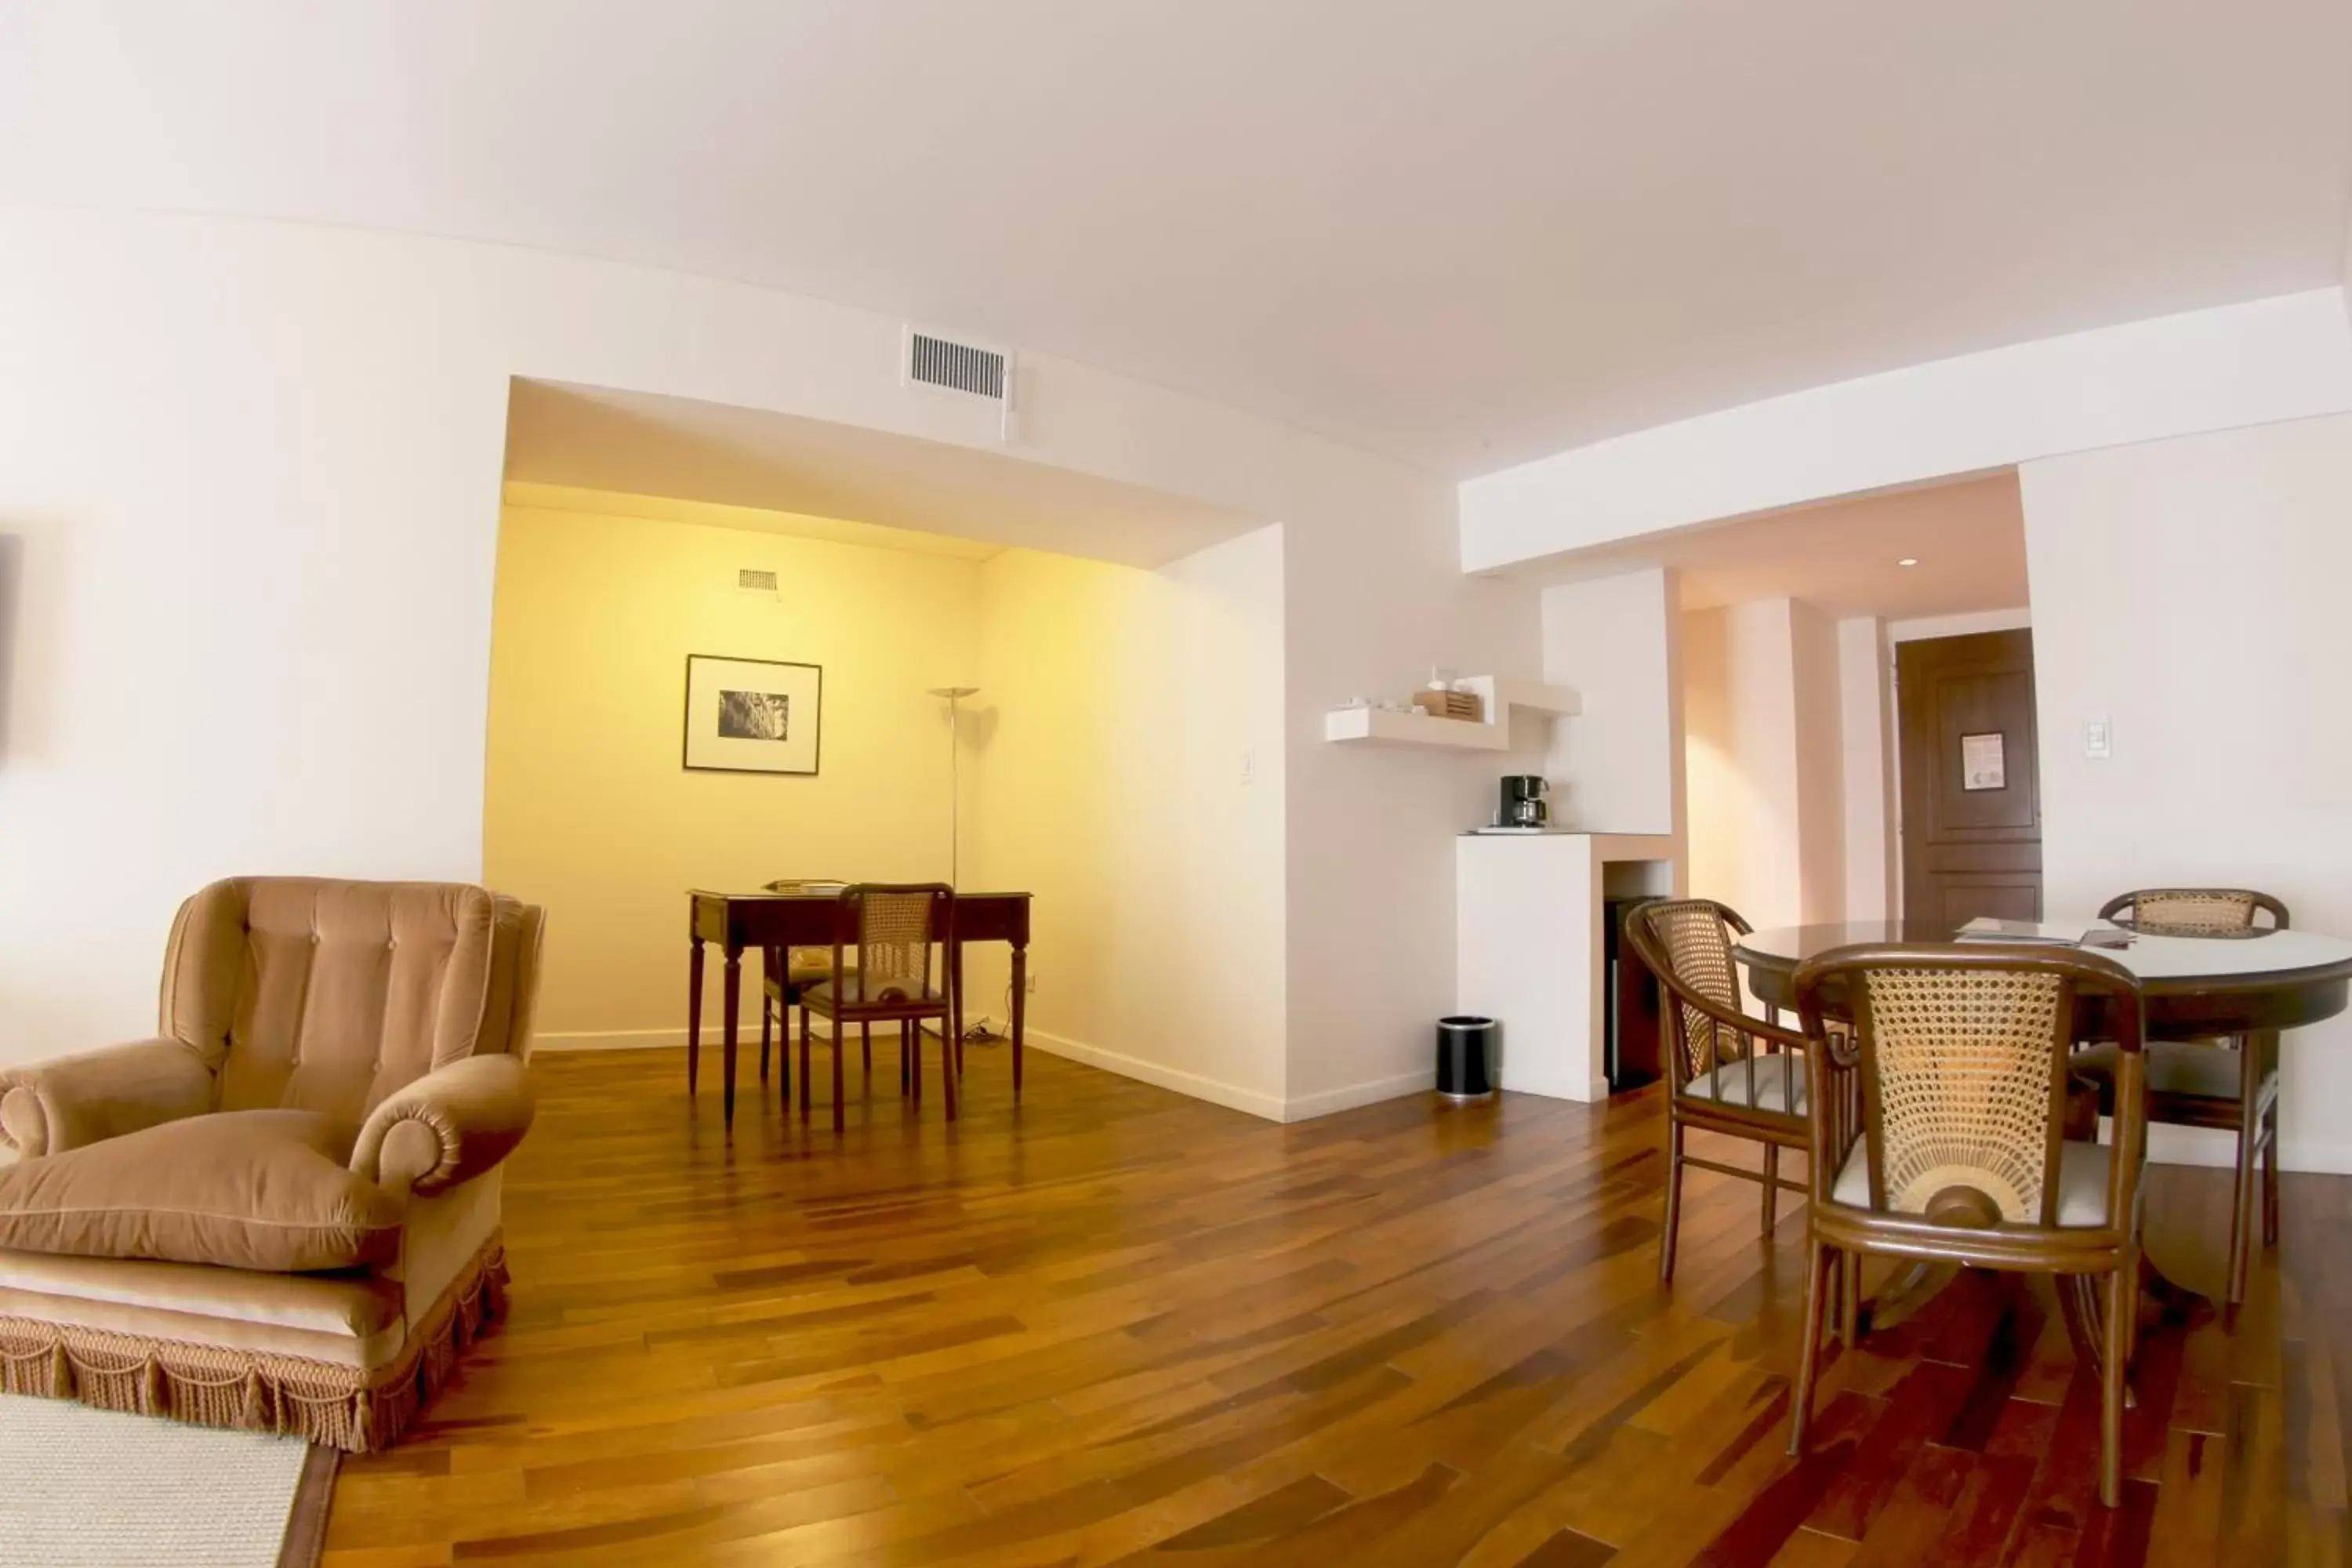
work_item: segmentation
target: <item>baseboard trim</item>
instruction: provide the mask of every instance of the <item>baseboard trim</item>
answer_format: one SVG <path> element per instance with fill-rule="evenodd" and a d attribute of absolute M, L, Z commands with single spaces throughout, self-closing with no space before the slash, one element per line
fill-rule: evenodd
<path fill-rule="evenodd" d="M 2235 1164 L 2236 1136 L 2226 1131 L 2154 1124 L 2148 1128 L 2148 1158 L 2151 1163 L 2229 1169 Z M 2352 1144 L 2332 1141 L 2284 1138 L 2280 1145 L 2280 1169 L 2286 1173 L 2341 1174 L 2352 1173 Z M 2102 1141 L 2113 1142 L 2113 1121 L 2102 1119 Z"/>
<path fill-rule="evenodd" d="M 1432 1082 L 1428 1071 L 1405 1073 L 1286 1100 L 1106 1048 L 1032 1026 L 1025 1030 L 1025 1042 L 1050 1054 L 1275 1122 L 1296 1122 L 1429 1090 Z M 687 1036 L 684 1027 L 641 1029 L 537 1032 L 534 1050 L 562 1052 L 684 1047 Z M 719 1029 L 706 1024 L 701 1037 L 704 1050 L 719 1049 Z M 739 1034 L 739 1050 L 757 1050 L 757 1027 Z M 828 1020 L 812 1019 L 814 1034 L 829 1038 Z"/>
<path fill-rule="evenodd" d="M 1196 1074 L 1103 1048 L 1032 1026 L 1024 1028 L 1024 1044 L 1067 1059 L 1273 1121 L 1286 1121 L 1284 1103 L 1274 1097 Z"/>
<path fill-rule="evenodd" d="M 1433 1075 L 1427 1069 L 1370 1080 L 1287 1100 L 1282 1120 L 1293 1122 L 1307 1121 L 1349 1110 L 1433 1090 Z"/>
<path fill-rule="evenodd" d="M 532 1043 L 533 1051 L 566 1052 L 655 1048 L 684 1049 L 688 1032 L 680 1026 L 667 1028 L 579 1031 L 535 1031 Z M 738 1049 L 757 1052 L 759 1042 L 758 1021 L 754 1016 L 747 1028 L 739 1026 Z M 722 1048 L 721 1026 L 706 1023 L 700 1037 L 704 1051 L 717 1051 Z M 812 1034 L 818 1038 L 830 1038 L 831 1021 L 819 1017 L 812 1017 Z"/>
<path fill-rule="evenodd" d="M 2280 1149 L 2282 1172 L 2293 1173 L 2336 1174 L 2352 1174 L 2352 1143 L 2282 1138 Z"/>
<path fill-rule="evenodd" d="M 653 1048 L 684 1048 L 687 1032 L 682 1028 L 578 1031 L 536 1031 L 531 1043 L 533 1051 L 564 1052 Z M 705 1045 L 717 1047 L 717 1032 L 706 1032 Z"/>

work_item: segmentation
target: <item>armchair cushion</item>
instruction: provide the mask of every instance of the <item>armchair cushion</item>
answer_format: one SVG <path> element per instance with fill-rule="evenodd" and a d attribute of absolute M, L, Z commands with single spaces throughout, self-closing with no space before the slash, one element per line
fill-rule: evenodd
<path fill-rule="evenodd" d="M 199 1051 L 176 1039 L 159 1038 L 126 1044 L 21 1068 L 0 1069 L 0 1147 L 26 1159 L 81 1148 L 115 1136 L 208 1111 L 214 1089 L 213 1072 Z"/>
<path fill-rule="evenodd" d="M 50 1254 L 207 1264 L 265 1272 L 303 1272 L 388 1263 L 397 1256 L 406 1204 L 347 1167 L 348 1128 L 315 1112 L 267 1109 L 189 1117 L 0 1169 L 0 1248 Z"/>
<path fill-rule="evenodd" d="M 425 1194 L 441 1192 L 492 1169 L 521 1142 L 536 1113 L 523 1063 L 511 1056 L 486 1056 L 454 1062 L 416 1079 L 379 1104 L 362 1129 L 350 1160 L 353 1173 L 371 1183 Z"/>

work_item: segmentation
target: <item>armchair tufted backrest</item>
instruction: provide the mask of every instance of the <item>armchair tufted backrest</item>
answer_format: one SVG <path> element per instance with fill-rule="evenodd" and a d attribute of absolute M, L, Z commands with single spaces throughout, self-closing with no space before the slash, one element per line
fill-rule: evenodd
<path fill-rule="evenodd" d="M 537 973 L 541 911 L 463 884 L 371 882 L 292 878 L 238 878 L 214 883 L 185 902 L 175 920 L 164 965 L 159 1033 L 196 1048 L 215 1073 L 215 1110 L 291 1107 L 318 1110 L 356 1123 L 381 1100 L 434 1068 L 483 1051 L 526 1051 Z"/>

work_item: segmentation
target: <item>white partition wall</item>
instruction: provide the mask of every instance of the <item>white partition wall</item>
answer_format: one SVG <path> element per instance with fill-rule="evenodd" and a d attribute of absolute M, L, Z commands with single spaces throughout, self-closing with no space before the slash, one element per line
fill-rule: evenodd
<path fill-rule="evenodd" d="M 2298 929 L 2352 936 L 2352 729 L 2343 722 L 2344 584 L 2352 575 L 2352 415 L 2219 432 L 2032 463 L 2021 473 L 2033 597 L 2046 908 L 2089 911 L 2117 891 L 2156 884 L 2258 887 L 2284 899 Z M 2287 1033 L 2283 1065 L 2282 1155 L 2288 1169 L 2352 1171 L 2352 1016 Z M 2152 1145 L 2156 1158 L 2223 1162 L 2232 1152 L 2228 1135 L 2163 1127 Z M 2105 727 L 2105 754 L 2092 755 L 2083 731 L 2095 720 Z"/>
<path fill-rule="evenodd" d="M 1543 679 L 1578 693 L 1577 711 L 1556 721 L 1543 767 L 1554 788 L 1554 832 L 1538 837 L 1465 835 L 1455 843 L 1457 1005 L 1460 1010 L 1500 1022 L 1499 1083 L 1504 1089 L 1585 1100 L 1605 1098 L 1605 903 L 1615 896 L 1664 896 L 1682 890 L 1683 745 L 1678 587 L 1671 571 L 1648 570 L 1543 590 Z"/>
<path fill-rule="evenodd" d="M 1580 712 L 1555 725 L 1545 771 L 1555 787 L 1554 821 L 1594 833 L 1673 835 L 1680 830 L 1682 809 L 1680 625 L 1675 574 L 1654 569 L 1545 588 L 1542 597 L 1544 679 L 1579 692 Z"/>

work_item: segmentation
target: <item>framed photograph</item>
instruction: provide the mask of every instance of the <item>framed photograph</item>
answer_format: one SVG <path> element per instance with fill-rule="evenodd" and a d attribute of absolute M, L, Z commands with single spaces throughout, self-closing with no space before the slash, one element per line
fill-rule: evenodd
<path fill-rule="evenodd" d="M 688 657 L 683 766 L 691 770 L 814 775 L 819 772 L 822 667 L 806 664 L 696 655 Z"/>

